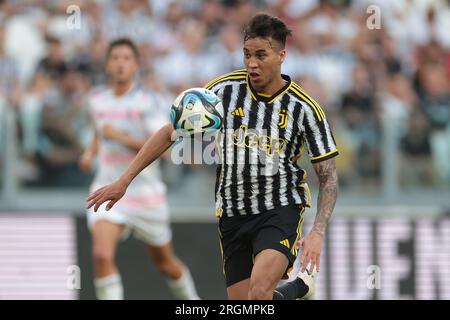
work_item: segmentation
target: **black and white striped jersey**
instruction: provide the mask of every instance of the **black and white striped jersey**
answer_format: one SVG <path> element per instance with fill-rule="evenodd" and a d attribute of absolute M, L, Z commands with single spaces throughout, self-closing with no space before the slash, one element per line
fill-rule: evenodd
<path fill-rule="evenodd" d="M 216 200 L 216 216 L 229 216 L 257 214 L 274 208 L 291 204 L 300 204 L 310 207 L 310 195 L 308 186 L 305 181 L 307 173 L 296 164 L 306 145 L 311 162 L 319 162 L 336 156 L 338 152 L 335 141 L 323 110 L 303 89 L 286 75 L 281 75 L 287 84 L 271 97 L 256 92 L 248 79 L 246 69 L 241 69 L 214 79 L 204 87 L 221 97 L 224 110 L 224 124 L 217 137 L 216 148 L 221 161 L 217 169 L 217 176 L 215 192 Z"/>

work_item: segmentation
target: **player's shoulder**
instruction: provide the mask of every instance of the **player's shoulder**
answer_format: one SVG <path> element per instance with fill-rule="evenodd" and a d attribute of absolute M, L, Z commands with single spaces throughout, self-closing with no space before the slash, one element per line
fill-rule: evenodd
<path fill-rule="evenodd" d="M 130 96 L 133 98 L 140 100 L 144 100 L 148 101 L 152 100 L 154 96 L 154 92 L 148 88 L 144 87 L 143 87 L 140 85 L 136 85 L 130 93 Z"/>
<path fill-rule="evenodd" d="M 219 87 L 227 84 L 245 81 L 247 77 L 247 73 L 246 69 L 239 69 L 233 71 L 229 73 L 223 74 L 217 77 L 205 85 L 204 87 L 209 90 L 217 89 Z"/>
<path fill-rule="evenodd" d="M 86 100 L 90 106 L 90 107 L 95 109 L 95 108 L 103 106 L 108 101 L 110 101 L 112 94 L 112 89 L 105 85 L 96 85 L 90 89 L 87 95 Z"/>
<path fill-rule="evenodd" d="M 304 102 L 312 99 L 306 91 L 306 90 L 301 87 L 298 83 L 292 80 L 288 91 L 292 96 L 294 99 L 300 102 Z"/>
<path fill-rule="evenodd" d="M 136 97 L 152 104 L 158 103 L 162 101 L 163 99 L 164 94 L 155 90 L 148 88 L 141 87 L 137 90 L 136 95 Z"/>
<path fill-rule="evenodd" d="M 96 85 L 90 89 L 89 94 L 90 99 L 100 99 L 104 98 L 109 95 L 110 95 L 111 91 L 110 87 L 109 87 L 106 85 Z"/>
<path fill-rule="evenodd" d="M 148 88 L 142 88 L 142 86 L 137 94 L 136 99 L 143 103 L 140 103 L 144 108 L 146 110 L 153 113 L 162 112 L 166 112 L 170 109 L 172 96 L 168 93 L 162 92 Z"/>

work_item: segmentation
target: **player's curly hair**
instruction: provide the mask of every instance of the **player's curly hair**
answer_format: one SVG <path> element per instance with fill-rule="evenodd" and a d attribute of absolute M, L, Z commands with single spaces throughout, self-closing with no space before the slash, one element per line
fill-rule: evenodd
<path fill-rule="evenodd" d="M 127 38 L 118 38 L 109 43 L 106 53 L 106 58 L 108 59 L 112 51 L 115 47 L 122 46 L 128 46 L 132 51 L 137 61 L 138 59 L 139 61 L 139 51 L 137 46 L 131 39 Z"/>
<path fill-rule="evenodd" d="M 278 18 L 265 13 L 257 13 L 248 23 L 244 30 L 244 41 L 257 37 L 266 38 L 270 37 L 279 42 L 284 49 L 286 42 L 286 38 L 292 34 L 292 30 L 288 29 L 284 22 Z"/>

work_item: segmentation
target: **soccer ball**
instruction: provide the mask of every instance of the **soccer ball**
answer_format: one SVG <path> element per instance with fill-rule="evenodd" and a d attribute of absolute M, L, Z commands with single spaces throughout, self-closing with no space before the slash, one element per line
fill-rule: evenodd
<path fill-rule="evenodd" d="M 191 88 L 181 93 L 175 100 L 171 108 L 171 122 L 174 129 L 183 136 L 191 136 L 198 133 L 205 134 L 213 133 L 219 129 L 220 129 L 223 123 L 223 108 L 221 100 L 212 91 L 202 88 Z"/>

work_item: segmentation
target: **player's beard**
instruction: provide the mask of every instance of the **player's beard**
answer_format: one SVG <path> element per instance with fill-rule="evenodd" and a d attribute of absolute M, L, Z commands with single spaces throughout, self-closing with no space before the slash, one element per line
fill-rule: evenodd
<path fill-rule="evenodd" d="M 273 81 L 278 78 L 281 72 L 281 70 L 273 69 L 273 68 L 269 70 L 265 70 L 265 72 L 261 74 L 261 78 L 258 84 L 261 87 L 261 91 L 258 92 L 267 92 Z"/>
<path fill-rule="evenodd" d="M 270 83 L 270 79 L 268 79 L 265 75 L 261 73 L 257 82 L 252 82 L 252 86 L 254 87 L 257 92 L 265 92 Z"/>

